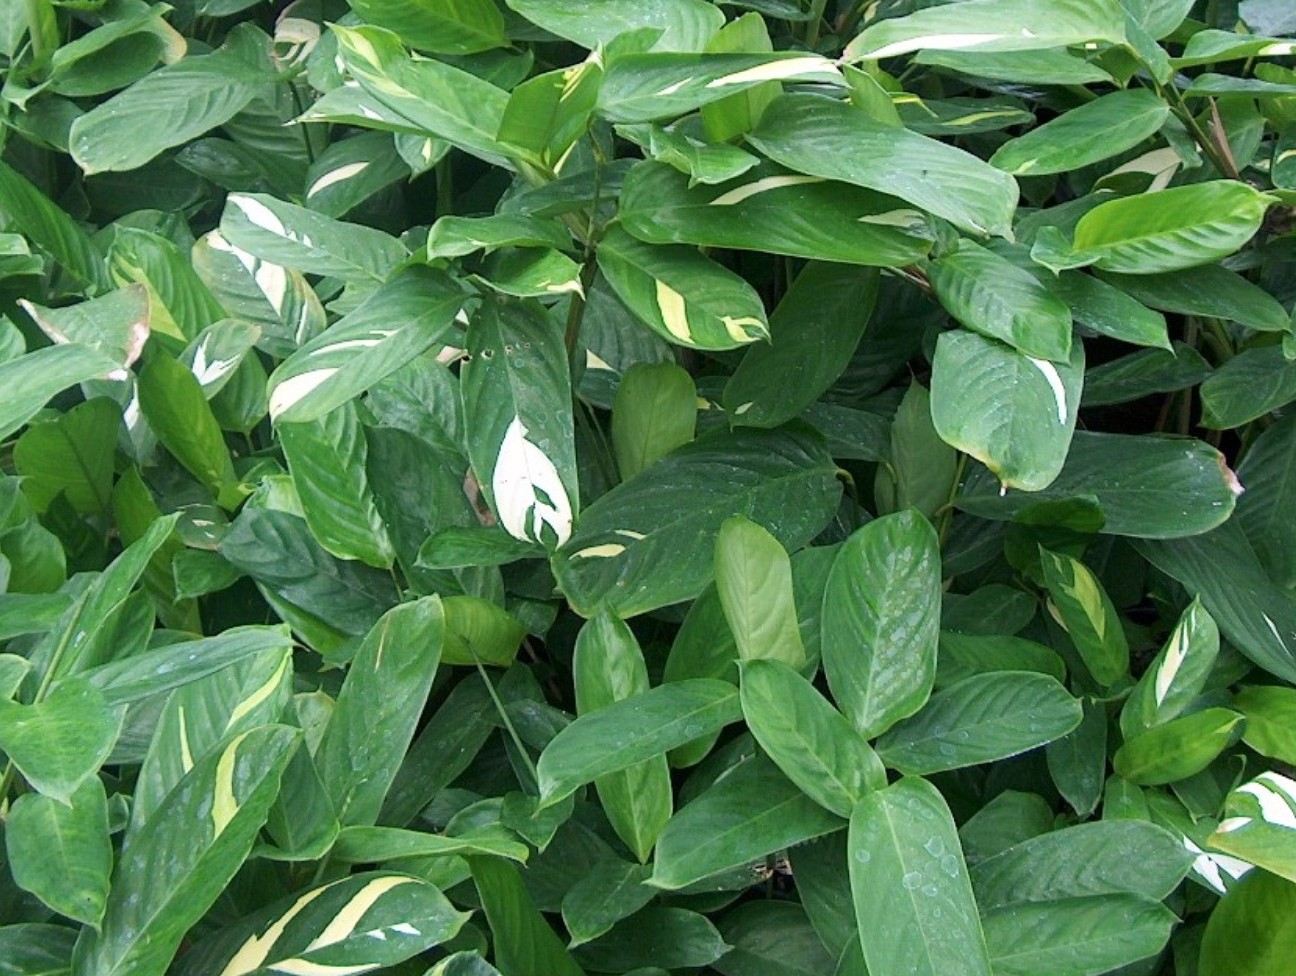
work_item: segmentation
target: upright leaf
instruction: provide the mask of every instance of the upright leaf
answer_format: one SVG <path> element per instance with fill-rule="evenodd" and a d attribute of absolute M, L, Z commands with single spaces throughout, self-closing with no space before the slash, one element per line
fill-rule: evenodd
<path fill-rule="evenodd" d="M 693 379 L 684 369 L 672 363 L 635 363 L 623 374 L 614 399 L 611 428 L 612 446 L 622 480 L 631 478 L 674 449 L 692 440 L 697 418 L 697 394 Z"/>
<path fill-rule="evenodd" d="M 774 659 L 797 669 L 803 668 L 806 662 L 793 595 L 791 564 L 786 551 L 771 534 L 759 525 L 737 515 L 723 523 L 716 541 L 716 588 L 742 660 Z"/>
<path fill-rule="evenodd" d="M 1045 582 L 1049 590 L 1051 610 L 1070 636 L 1092 676 L 1104 687 L 1110 687 L 1128 672 L 1129 648 L 1120 620 L 1106 592 L 1091 570 L 1077 559 L 1040 548 L 1040 556 Z"/>
<path fill-rule="evenodd" d="M 940 558 L 936 534 L 925 518 L 912 510 L 877 519 L 856 531 L 841 548 L 832 565 L 823 599 L 822 636 L 824 670 L 836 701 L 864 738 L 872 738 L 922 707 L 934 683 L 939 630 Z"/>
<path fill-rule="evenodd" d="M 991 965 L 954 822 L 939 791 L 922 779 L 906 778 L 884 789 L 867 794 L 852 813 L 848 849 L 852 894 L 863 952 L 871 976 L 938 976 L 990 976 Z"/>

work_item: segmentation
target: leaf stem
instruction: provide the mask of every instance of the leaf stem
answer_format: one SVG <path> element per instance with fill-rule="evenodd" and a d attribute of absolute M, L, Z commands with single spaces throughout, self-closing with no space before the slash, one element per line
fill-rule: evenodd
<path fill-rule="evenodd" d="M 946 503 L 941 507 L 939 516 L 940 520 L 938 531 L 939 548 L 943 549 L 951 527 L 954 510 L 954 505 L 964 476 L 968 455 L 960 451 L 958 457 L 955 473 Z"/>
<path fill-rule="evenodd" d="M 538 789 L 539 778 L 537 768 L 508 715 L 504 706 L 477 655 L 474 649 L 469 645 L 468 649 L 474 660 L 475 665 L 486 687 L 503 725 Z"/>
<path fill-rule="evenodd" d="M 820 31 L 823 21 L 827 0 L 812 0 L 809 12 L 810 16 L 807 23 L 804 41 L 806 48 L 813 51 L 818 44 Z"/>

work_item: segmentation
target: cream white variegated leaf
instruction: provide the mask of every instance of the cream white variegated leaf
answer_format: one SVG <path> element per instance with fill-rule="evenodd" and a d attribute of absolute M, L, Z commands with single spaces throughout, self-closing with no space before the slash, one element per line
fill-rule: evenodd
<path fill-rule="evenodd" d="M 557 545 L 562 545 L 571 536 L 573 516 L 572 505 L 555 464 L 540 448 L 527 438 L 528 431 L 520 418 L 515 417 L 506 430 L 492 476 L 492 489 L 499 519 L 511 536 L 521 540 L 541 542 L 544 528 L 548 526 L 555 536 Z"/>

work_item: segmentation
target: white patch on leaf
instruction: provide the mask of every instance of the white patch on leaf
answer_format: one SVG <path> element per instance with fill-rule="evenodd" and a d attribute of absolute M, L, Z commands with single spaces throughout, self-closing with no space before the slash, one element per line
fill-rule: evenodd
<path fill-rule="evenodd" d="M 571 558 L 611 558 L 622 554 L 627 549 L 624 545 L 613 543 L 608 543 L 585 548 L 574 553 Z"/>
<path fill-rule="evenodd" d="M 267 206 L 254 198 L 241 194 L 229 194 L 228 201 L 240 210 L 250 223 L 272 234 L 282 237 L 290 237 L 287 228 L 275 213 Z"/>
<path fill-rule="evenodd" d="M 228 374 L 238 363 L 237 357 L 226 359 L 214 359 L 208 362 L 207 355 L 207 341 L 203 340 L 195 351 L 191 370 L 201 386 L 206 387 L 218 381 Z"/>
<path fill-rule="evenodd" d="M 874 60 L 878 60 L 921 49 L 930 50 L 956 50 L 981 46 L 1008 36 L 1002 33 L 948 33 L 900 40 L 870 52 L 862 53 L 862 57 Z"/>
<path fill-rule="evenodd" d="M 1284 795 L 1286 791 L 1280 792 L 1269 785 L 1260 781 L 1261 777 L 1238 788 L 1237 792 L 1251 795 L 1259 804 L 1262 817 L 1267 822 L 1276 826 L 1296 830 L 1296 814 Z M 1292 786 L 1296 790 L 1296 783 Z"/>
<path fill-rule="evenodd" d="M 217 763 L 211 812 L 214 833 L 213 841 L 220 836 L 241 808 L 234 793 L 234 777 L 237 759 L 238 747 L 249 733 L 245 732 L 234 739 L 221 755 Z"/>
<path fill-rule="evenodd" d="M 1040 371 L 1047 381 L 1054 396 L 1059 424 L 1065 424 L 1068 416 L 1066 392 L 1065 387 L 1056 366 L 1049 361 L 1027 356 L 1026 358 Z"/>
<path fill-rule="evenodd" d="M 306 948 L 305 952 L 311 952 L 340 942 L 352 935 L 363 916 L 388 892 L 397 887 L 415 882 L 414 877 L 388 876 L 373 880 L 360 889 L 346 904 L 339 909 L 326 927 Z"/>
<path fill-rule="evenodd" d="M 720 206 L 733 205 L 762 193 L 789 186 L 827 182 L 823 178 L 805 175 L 791 174 L 785 175 L 766 177 L 728 191 L 710 201 L 710 205 Z"/>
<path fill-rule="evenodd" d="M 732 340 L 739 343 L 745 343 L 753 341 L 767 335 L 767 328 L 764 322 L 757 318 L 748 316 L 744 317 L 722 316 L 721 321 L 727 333 Z"/>
<path fill-rule="evenodd" d="M 301 897 L 260 936 L 252 936 L 241 946 L 239 950 L 229 961 L 219 976 L 244 976 L 261 968 L 273 946 L 277 943 L 292 920 L 298 915 L 313 901 L 339 881 L 308 892 Z"/>
<path fill-rule="evenodd" d="M 557 538 L 557 544 L 562 545 L 571 535 L 573 516 L 571 503 L 555 464 L 537 445 L 527 439 L 528 430 L 516 415 L 504 434 L 492 476 L 492 491 L 497 512 L 501 522 L 510 535 L 522 541 L 541 542 L 542 527 L 548 525 Z"/>
<path fill-rule="evenodd" d="M 1188 648 L 1188 620 L 1183 620 L 1175 628 L 1167 645 L 1164 659 L 1157 671 L 1155 682 L 1155 701 L 1158 706 L 1162 705 L 1185 658 Z"/>
<path fill-rule="evenodd" d="M 268 409 L 272 420 L 299 402 L 339 371 L 337 367 L 312 370 L 291 377 L 276 385 L 270 396 Z"/>
<path fill-rule="evenodd" d="M 656 280 L 656 301 L 666 329 L 682 342 L 693 344 L 693 339 L 687 317 L 687 308 L 684 297 L 661 280 Z"/>
<path fill-rule="evenodd" d="M 332 186 L 357 176 L 366 170 L 370 164 L 367 160 L 344 165 L 318 178 L 309 188 L 306 195 L 307 199 Z"/>
<path fill-rule="evenodd" d="M 829 75 L 841 81 L 842 77 L 840 70 L 828 60 L 814 55 L 773 61 L 717 78 L 707 84 L 707 88 L 725 87 L 730 85 L 782 80 L 817 74 Z"/>
<path fill-rule="evenodd" d="M 656 93 L 656 97 L 666 97 L 674 94 L 695 80 L 692 76 L 667 86 Z"/>

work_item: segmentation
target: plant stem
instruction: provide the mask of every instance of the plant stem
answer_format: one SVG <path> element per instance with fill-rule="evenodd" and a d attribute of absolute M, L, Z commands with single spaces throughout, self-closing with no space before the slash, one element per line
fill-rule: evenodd
<path fill-rule="evenodd" d="M 813 51 L 817 45 L 827 3 L 827 0 L 812 0 L 810 8 L 810 18 L 807 23 L 804 41 L 806 48 Z"/>
<path fill-rule="evenodd" d="M 25 0 L 25 6 L 29 37 L 32 50 L 33 59 L 38 65 L 43 63 L 49 53 L 46 49 L 43 26 L 47 0 Z"/>
<path fill-rule="evenodd" d="M 959 451 L 955 474 L 947 500 L 940 510 L 940 522 L 938 530 L 938 537 L 939 547 L 943 549 L 952 525 L 955 501 L 964 476 L 968 455 Z"/>

